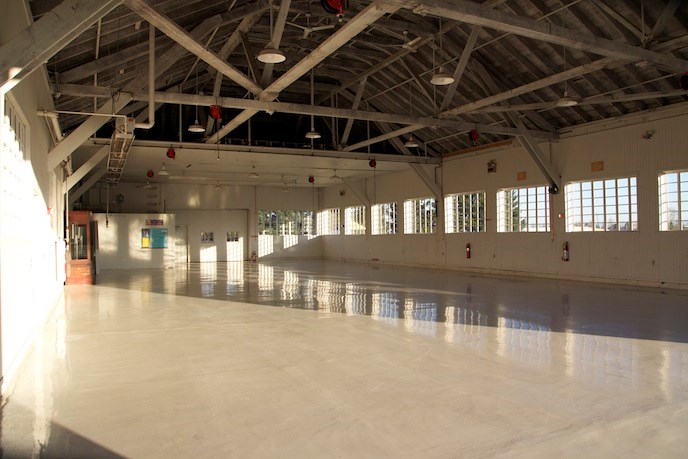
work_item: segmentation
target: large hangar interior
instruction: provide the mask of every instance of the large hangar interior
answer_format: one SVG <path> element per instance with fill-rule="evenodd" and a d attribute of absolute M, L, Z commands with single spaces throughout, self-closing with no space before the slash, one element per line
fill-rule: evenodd
<path fill-rule="evenodd" d="M 688 3 L 678 0 L 4 0 L 0 6 L 0 187 L 0 364 L 2 383 L 0 450 L 9 457 L 65 457 L 310 456 L 315 457 L 684 456 L 688 424 L 688 8 Z"/>

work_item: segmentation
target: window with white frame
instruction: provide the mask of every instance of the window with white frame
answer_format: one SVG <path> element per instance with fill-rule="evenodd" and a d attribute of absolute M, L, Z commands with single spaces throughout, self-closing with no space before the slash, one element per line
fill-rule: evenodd
<path fill-rule="evenodd" d="M 506 189 L 500 190 L 497 194 L 497 204 L 498 232 L 548 232 L 550 228 L 549 195 L 547 185 L 530 187 Z"/>
<path fill-rule="evenodd" d="M 688 170 L 663 173 L 658 179 L 659 195 L 659 223 L 661 231 L 688 230 Z"/>
<path fill-rule="evenodd" d="M 29 144 L 28 146 L 29 135 L 28 122 L 21 111 L 15 106 L 14 99 L 6 95 L 4 101 L 4 112 L 5 120 L 9 122 L 9 128 L 14 132 L 14 139 L 17 143 L 18 150 L 22 156 L 24 160 L 28 161 L 30 159 Z"/>
<path fill-rule="evenodd" d="M 437 214 L 437 200 L 433 198 L 418 198 L 404 201 L 404 232 L 407 234 L 427 234 L 436 232 Z"/>
<path fill-rule="evenodd" d="M 385 203 L 383 204 L 376 204 L 371 207 L 371 233 L 374 235 L 397 234 L 397 203 Z"/>
<path fill-rule="evenodd" d="M 566 232 L 607 231 L 637 231 L 638 216 L 637 211 L 637 186 L 635 177 L 625 177 L 599 180 L 568 183 L 565 187 L 566 219 Z"/>
<path fill-rule="evenodd" d="M 445 233 L 472 232 L 486 232 L 485 201 L 486 192 L 473 192 L 471 193 L 452 194 L 445 197 Z"/>
<path fill-rule="evenodd" d="M 313 234 L 313 211 L 291 210 L 258 210 L 258 235 L 309 235 Z"/>
<path fill-rule="evenodd" d="M 365 206 L 353 206 L 345 208 L 345 235 L 365 235 L 366 231 Z"/>
<path fill-rule="evenodd" d="M 317 216 L 318 234 L 322 236 L 327 235 L 340 235 L 340 208 L 332 208 L 330 209 L 325 209 L 319 212 Z"/>

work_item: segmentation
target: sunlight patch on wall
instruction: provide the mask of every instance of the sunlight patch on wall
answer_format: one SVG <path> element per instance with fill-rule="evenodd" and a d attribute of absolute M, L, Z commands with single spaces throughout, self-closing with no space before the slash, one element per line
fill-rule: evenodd
<path fill-rule="evenodd" d="M 209 246 L 201 248 L 200 253 L 200 263 L 211 263 L 217 261 L 217 246 Z"/>
<path fill-rule="evenodd" d="M 284 235 L 283 237 L 282 235 L 283 241 L 283 245 L 284 249 L 297 245 L 299 241 L 299 236 L 297 235 Z"/>
<path fill-rule="evenodd" d="M 244 238 L 240 237 L 238 241 L 231 241 L 226 243 L 227 261 L 244 261 Z"/>
<path fill-rule="evenodd" d="M 272 254 L 274 250 L 273 244 L 273 240 L 274 236 L 272 235 L 258 235 L 258 257 L 263 257 Z"/>

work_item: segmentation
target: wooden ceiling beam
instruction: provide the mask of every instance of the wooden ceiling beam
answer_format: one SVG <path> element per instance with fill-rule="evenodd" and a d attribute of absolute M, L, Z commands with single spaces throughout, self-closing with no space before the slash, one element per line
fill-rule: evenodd
<path fill-rule="evenodd" d="M 405 0 L 386 0 L 396 5 L 412 10 L 418 14 L 431 14 L 466 23 L 499 30 L 534 39 L 568 47 L 605 56 L 628 60 L 632 62 L 642 62 L 646 61 L 675 73 L 684 73 L 688 68 L 688 61 L 666 54 L 585 33 L 578 31 L 492 9 L 463 0 L 425 0 L 421 1 Z"/>

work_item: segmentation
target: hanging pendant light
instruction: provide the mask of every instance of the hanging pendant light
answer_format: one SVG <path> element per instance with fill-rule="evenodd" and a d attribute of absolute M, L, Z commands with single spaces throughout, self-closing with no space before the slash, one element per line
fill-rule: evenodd
<path fill-rule="evenodd" d="M 248 175 L 249 178 L 258 178 L 259 176 L 259 175 L 255 170 L 255 165 L 254 167 L 253 165 L 252 170 Z"/>
<path fill-rule="evenodd" d="M 407 148 L 417 148 L 420 146 L 419 145 L 415 140 L 412 133 L 411 135 L 410 133 L 409 139 L 405 142 L 404 146 Z"/>
<path fill-rule="evenodd" d="M 195 120 L 193 124 L 189 126 L 188 131 L 192 133 L 204 133 L 206 128 L 199 123 L 198 114 L 198 106 L 196 103 L 195 112 Z M 198 65 L 196 65 L 196 77 L 195 86 L 196 94 L 198 97 Z"/>
<path fill-rule="evenodd" d="M 272 0 L 271 0 L 269 5 L 270 13 L 270 41 L 264 49 L 260 51 L 257 57 L 257 60 L 263 63 L 270 64 L 276 64 L 284 62 L 286 59 L 286 57 L 282 51 L 276 48 L 273 44 L 273 15 Z"/>
<path fill-rule="evenodd" d="M 562 97 L 556 101 L 555 105 L 558 107 L 570 107 L 578 105 L 578 101 L 572 97 L 571 98 L 568 94 L 568 90 L 567 92 L 566 88 Z"/>
<path fill-rule="evenodd" d="M 165 177 L 170 175 L 170 174 L 165 168 L 165 163 L 162 163 L 162 169 L 158 172 L 158 176 L 165 176 Z"/>
<path fill-rule="evenodd" d="M 415 140 L 412 133 L 411 133 L 408 140 L 405 142 L 404 146 L 407 148 L 418 148 L 418 144 Z M 409 117 L 412 117 L 412 83 L 413 82 L 409 81 Z"/>
<path fill-rule="evenodd" d="M 445 72 L 441 64 L 438 70 L 432 77 L 430 81 L 431 84 L 437 86 L 444 86 L 452 84 L 454 82 L 454 78 L 450 75 Z M 442 43 L 442 22 L 440 18 L 439 42 L 440 44 L 440 54 L 443 50 Z M 433 68 L 435 68 L 435 50 L 433 46 Z"/>
<path fill-rule="evenodd" d="M 314 120 L 314 115 L 311 115 L 311 127 L 310 131 L 306 133 L 305 138 L 313 140 L 322 138 L 321 136 L 315 129 Z M 311 106 L 315 105 L 314 104 L 314 69 L 311 69 L 310 85 L 311 87 Z"/>
<path fill-rule="evenodd" d="M 334 172 L 332 176 L 329 178 L 332 180 L 338 181 L 341 180 L 341 177 L 337 175 L 336 170 L 335 168 L 333 171 Z"/>
<path fill-rule="evenodd" d="M 568 80 L 564 80 L 564 89 L 563 96 L 556 101 L 555 104 L 556 107 L 569 107 L 576 106 L 579 101 L 569 96 L 567 86 Z M 566 48 L 564 45 L 563 48 L 564 71 L 568 69 L 567 60 Z M 565 25 L 564 19 L 562 16 L 562 27 L 566 26 Z"/>

